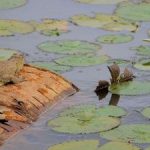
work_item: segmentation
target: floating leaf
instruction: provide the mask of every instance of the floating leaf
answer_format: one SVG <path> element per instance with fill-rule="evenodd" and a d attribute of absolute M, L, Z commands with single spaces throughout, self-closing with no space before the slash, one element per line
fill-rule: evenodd
<path fill-rule="evenodd" d="M 119 66 L 122 65 L 126 65 L 130 63 L 128 60 L 118 59 L 110 59 L 112 60 L 108 60 L 107 63 L 110 64 L 115 63 L 119 65 Z"/>
<path fill-rule="evenodd" d="M 146 117 L 150 119 L 150 107 L 145 108 L 142 112 L 142 114 Z"/>
<path fill-rule="evenodd" d="M 147 45 L 143 46 L 145 45 L 141 45 L 141 46 L 130 48 L 137 51 L 137 54 L 148 56 L 150 56 L 150 46 Z"/>
<path fill-rule="evenodd" d="M 116 9 L 116 13 L 117 15 L 126 19 L 128 19 L 134 21 L 150 21 L 150 4 L 148 3 L 137 3 L 139 4 L 131 3 L 126 3 L 121 5 L 119 5 L 121 6 Z"/>
<path fill-rule="evenodd" d="M 130 81 L 128 82 L 124 82 L 116 84 L 112 84 L 109 89 L 109 91 L 113 93 L 113 94 L 124 95 L 128 95 L 132 96 L 135 95 L 139 95 L 150 94 L 150 82 L 146 82 L 145 80 L 145 82 L 135 81 Z"/>
<path fill-rule="evenodd" d="M 150 41 L 149 37 L 148 39 L 143 39 L 144 42 L 150 42 Z"/>
<path fill-rule="evenodd" d="M 93 27 L 102 29 L 112 31 L 120 31 L 125 30 L 135 32 L 137 31 L 138 26 L 137 24 L 123 19 L 115 15 L 101 14 L 98 13 L 94 16 L 96 17 L 92 17 L 84 15 L 77 15 L 72 17 L 72 22 L 73 22 L 78 25 L 90 27 Z"/>
<path fill-rule="evenodd" d="M 97 150 L 98 144 L 99 146 L 99 141 L 97 140 L 83 140 L 79 141 L 68 141 L 60 144 L 54 145 L 47 150 L 79 150 L 77 149 L 82 150 L 80 149 L 85 150 Z"/>
<path fill-rule="evenodd" d="M 17 53 L 17 51 L 15 50 L 3 48 L 0 48 L 0 61 L 6 60 L 10 58 L 14 53 Z"/>
<path fill-rule="evenodd" d="M 115 141 L 111 142 L 105 144 L 99 148 L 97 149 L 100 150 L 139 150 L 141 149 L 137 147 L 132 145 L 133 144 L 121 142 L 113 142 Z"/>
<path fill-rule="evenodd" d="M 148 124 L 137 124 L 131 125 L 131 124 L 129 125 L 122 125 L 115 129 L 105 132 L 100 133 L 100 134 L 102 137 L 110 140 L 131 142 L 132 144 L 132 142 L 137 143 L 150 143 L 150 125 Z"/>
<path fill-rule="evenodd" d="M 44 51 L 49 52 L 59 53 L 66 54 L 85 54 L 90 52 L 94 52 L 100 49 L 100 46 L 96 44 L 87 42 L 85 41 L 74 41 L 67 40 L 63 41 L 59 41 L 51 42 L 51 41 L 43 43 L 38 46 L 38 48 Z"/>
<path fill-rule="evenodd" d="M 65 110 L 61 113 L 59 114 L 62 116 L 68 116 L 80 118 L 80 117 L 84 118 L 88 118 L 89 117 L 90 119 L 90 115 L 92 117 L 98 116 L 96 117 L 103 116 L 118 117 L 120 117 L 126 115 L 126 111 L 120 107 L 116 106 L 111 106 L 97 107 L 94 105 L 81 105 L 77 106 L 74 106 L 69 108 Z"/>
<path fill-rule="evenodd" d="M 95 117 L 91 115 L 90 117 L 88 113 L 88 115 L 86 119 L 85 118 L 86 116 L 84 115 L 79 118 L 67 116 L 60 117 L 53 119 L 48 122 L 48 126 L 50 126 L 52 130 L 59 132 L 75 134 L 78 134 L 83 133 L 81 134 L 93 133 L 105 131 L 109 130 L 116 127 L 120 125 L 120 123 L 119 119 L 105 116 Z"/>
<path fill-rule="evenodd" d="M 116 4 L 124 1 L 128 1 L 126 0 L 108 0 L 110 1 L 102 0 L 77 0 L 78 2 L 90 4 Z"/>
<path fill-rule="evenodd" d="M 73 66 L 88 66 L 102 64 L 106 62 L 108 59 L 109 61 L 109 57 L 105 55 L 100 56 L 88 55 L 90 56 L 84 55 L 77 56 L 77 55 L 75 56 L 68 56 L 61 58 L 55 60 L 56 63 L 64 65 Z"/>
<path fill-rule="evenodd" d="M 20 34 L 24 34 L 29 33 L 34 31 L 34 30 L 33 26 L 32 26 L 26 22 L 17 20 L 0 20 L 0 36 L 12 36 L 19 33 Z"/>
<path fill-rule="evenodd" d="M 26 2 L 26 0 L 0 0 L 0 9 L 6 9 L 19 7 L 25 4 Z"/>
<path fill-rule="evenodd" d="M 42 31 L 41 30 L 41 34 L 45 35 L 46 36 L 60 36 L 60 34 L 64 33 L 64 32 L 57 29 L 46 29 Z"/>
<path fill-rule="evenodd" d="M 55 71 L 56 72 L 60 73 L 61 72 L 65 72 L 70 70 L 72 68 L 68 66 L 63 66 L 55 63 L 53 62 L 34 62 L 30 64 L 41 68 L 42 68 Z"/>
<path fill-rule="evenodd" d="M 150 59 L 145 59 L 147 60 L 141 60 L 135 64 L 134 63 L 134 67 L 140 70 L 150 70 Z"/>
<path fill-rule="evenodd" d="M 48 19 L 43 19 L 42 22 L 30 21 L 29 23 L 38 31 L 45 35 L 49 36 L 56 35 L 54 36 L 59 36 L 61 33 L 69 31 L 68 30 L 68 22 L 64 20 Z"/>
<path fill-rule="evenodd" d="M 129 42 L 133 40 L 133 37 L 131 35 L 121 34 L 116 35 L 118 34 L 112 34 L 108 35 L 101 36 L 96 40 L 99 42 L 106 44 L 114 44 L 125 43 Z"/>

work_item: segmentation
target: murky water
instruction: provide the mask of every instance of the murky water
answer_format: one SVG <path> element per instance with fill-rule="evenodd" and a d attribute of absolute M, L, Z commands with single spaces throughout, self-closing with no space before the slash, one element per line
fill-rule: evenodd
<path fill-rule="evenodd" d="M 77 104 L 83 104 L 92 103 L 96 104 L 100 106 L 107 105 L 110 103 L 111 94 L 109 93 L 105 99 L 99 100 L 97 96 L 94 92 L 95 87 L 97 86 L 98 80 L 103 79 L 109 79 L 110 77 L 107 68 L 107 64 L 90 67 L 76 67 L 70 72 L 63 73 L 63 76 L 70 80 L 80 88 L 80 92 L 69 98 L 62 100 L 50 108 L 44 113 L 40 117 L 37 122 L 33 123 L 31 126 L 20 132 L 16 135 L 9 139 L 0 149 L 1 150 L 45 150 L 50 146 L 54 144 L 59 143 L 63 141 L 74 139 L 88 139 L 92 138 L 96 139 L 100 139 L 101 143 L 105 143 L 107 141 L 100 138 L 99 134 L 81 135 L 73 135 L 57 133 L 51 131 L 49 127 L 47 127 L 47 121 L 57 115 L 59 112 L 67 107 Z M 28 0 L 27 5 L 19 8 L 7 10 L 0 10 L 0 19 L 10 19 L 33 20 L 40 20 L 46 18 L 68 19 L 72 16 L 78 14 L 84 14 L 93 15 L 94 12 L 111 13 L 115 10 L 115 6 L 109 5 L 93 5 L 79 4 L 72 0 Z M 54 40 L 66 39 L 79 40 L 85 40 L 94 42 L 98 36 L 113 32 L 92 28 L 76 26 L 70 23 L 69 28 L 70 32 L 65 33 L 58 37 L 47 37 L 38 33 L 33 33 L 25 35 L 18 35 L 11 37 L 0 37 L 0 47 L 18 49 L 27 54 L 26 58 L 27 62 L 47 60 L 48 61 L 53 59 L 59 57 L 59 55 L 41 52 L 35 47 L 40 43 L 49 40 L 53 41 Z M 99 53 L 107 54 L 113 58 L 120 58 L 124 59 L 131 60 L 138 57 L 134 51 L 129 50 L 129 46 L 130 47 L 138 46 L 142 44 L 148 44 L 141 41 L 147 38 L 147 31 L 150 27 L 150 23 L 142 23 L 141 27 L 137 33 L 129 33 L 135 37 L 135 38 L 132 42 L 124 44 L 108 45 L 102 45 L 102 50 L 99 51 Z M 149 120 L 143 117 L 139 112 L 143 107 L 150 105 L 149 94 L 144 96 L 121 96 L 118 102 L 118 106 L 121 106 L 128 110 L 128 115 L 121 119 L 123 124 L 140 123 L 149 123 Z M 131 67 L 136 76 L 142 79 L 150 80 L 150 72 L 139 71 Z M 140 144 L 139 146 L 143 148 L 149 144 Z M 125 31 L 120 33 L 126 33 Z"/>

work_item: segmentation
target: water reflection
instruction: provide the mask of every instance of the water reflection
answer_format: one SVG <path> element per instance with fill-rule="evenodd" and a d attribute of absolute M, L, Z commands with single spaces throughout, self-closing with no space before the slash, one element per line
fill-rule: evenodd
<path fill-rule="evenodd" d="M 120 95 L 116 94 L 112 94 L 109 102 L 109 105 L 117 106 L 120 98 Z M 103 100 L 108 94 L 108 90 L 105 89 L 105 90 L 96 91 L 95 89 L 96 96 L 97 95 L 99 99 L 99 100 Z"/>

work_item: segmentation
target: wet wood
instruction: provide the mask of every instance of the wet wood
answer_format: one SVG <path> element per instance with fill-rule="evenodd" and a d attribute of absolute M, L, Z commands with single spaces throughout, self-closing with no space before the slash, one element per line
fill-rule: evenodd
<path fill-rule="evenodd" d="M 1 143 L 0 144 L 7 138 L 14 133 L 24 128 L 37 119 L 39 115 L 46 107 L 51 105 L 57 101 L 61 99 L 71 95 L 77 92 L 78 88 L 68 81 L 61 76 L 53 72 L 47 70 L 34 67 L 27 65 L 25 65 L 21 71 L 19 75 L 20 76 L 21 76 L 25 79 L 24 81 L 17 84 L 10 84 L 3 86 L 0 87 L 0 139 Z"/>

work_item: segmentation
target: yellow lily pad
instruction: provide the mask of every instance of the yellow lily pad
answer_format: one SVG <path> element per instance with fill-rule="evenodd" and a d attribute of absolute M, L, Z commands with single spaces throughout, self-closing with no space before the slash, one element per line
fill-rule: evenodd
<path fill-rule="evenodd" d="M 42 34 L 49 36 L 55 35 L 57 36 L 62 33 L 65 32 L 69 31 L 68 30 L 68 22 L 64 20 L 48 19 L 44 19 L 40 22 L 32 21 L 28 22 L 37 30 L 35 31 L 38 31 Z"/>
<path fill-rule="evenodd" d="M 16 34 L 24 34 L 29 33 L 34 31 L 34 27 L 26 22 L 17 20 L 2 20 L 1 18 L 0 23 L 0 36 L 12 36 Z"/>
<path fill-rule="evenodd" d="M 128 1 L 126 0 L 107 0 L 109 1 L 105 0 L 76 0 L 81 3 L 94 4 L 116 4 L 124 1 Z"/>
<path fill-rule="evenodd" d="M 6 9 L 19 7 L 24 5 L 24 3 L 25 5 L 27 1 L 25 0 L 0 0 L 0 9 Z"/>
<path fill-rule="evenodd" d="M 134 32 L 136 32 L 138 28 L 138 24 L 133 22 L 128 21 L 119 17 L 115 15 L 113 15 L 97 13 L 94 17 L 92 17 L 84 15 L 78 15 L 74 16 L 71 18 L 72 22 L 78 25 L 90 27 L 93 27 L 102 29 L 110 31 L 120 31 L 124 30 Z"/>

